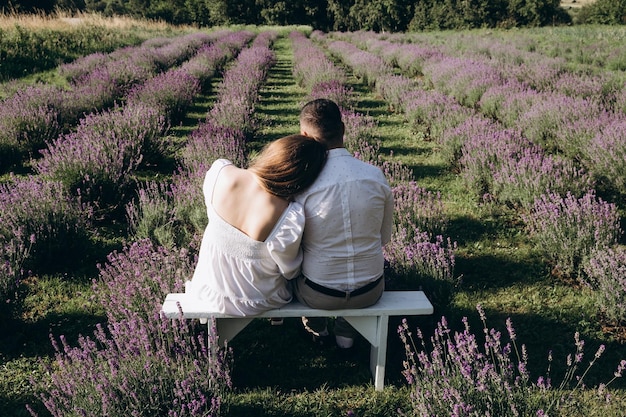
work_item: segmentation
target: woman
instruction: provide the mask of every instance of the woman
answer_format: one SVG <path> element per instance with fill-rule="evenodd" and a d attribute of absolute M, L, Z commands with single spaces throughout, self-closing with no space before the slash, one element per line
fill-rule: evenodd
<path fill-rule="evenodd" d="M 194 293 L 209 305 L 209 310 L 239 316 L 255 315 L 267 310 L 277 308 L 291 301 L 292 294 L 287 281 L 299 275 L 302 258 L 300 244 L 305 220 L 303 206 L 293 201 L 294 196 L 301 192 L 313 183 L 326 161 L 326 147 L 313 139 L 298 135 L 291 135 L 269 143 L 247 169 L 236 168 L 229 160 L 221 159 L 215 161 L 206 175 L 203 188 L 209 221 L 202 240 L 198 262 L 187 293 Z"/>

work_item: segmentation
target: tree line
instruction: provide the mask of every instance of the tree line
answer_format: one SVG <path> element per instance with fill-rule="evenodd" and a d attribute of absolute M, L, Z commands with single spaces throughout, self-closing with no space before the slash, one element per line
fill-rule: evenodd
<path fill-rule="evenodd" d="M 305 0 L 0 0 L 0 10 L 19 12 L 39 12 L 48 13 L 57 10 L 65 10 L 100 13 L 106 16 L 125 15 L 137 18 L 161 20 L 174 24 L 191 24 L 199 27 L 238 24 L 267 25 L 308 25 L 323 31 L 346 31 L 367 30 L 391 32 L 479 28 L 484 27 L 529 27 L 572 23 L 572 18 L 560 5 L 560 0 L 319 0 L 315 1 Z M 598 0 L 593 5 L 582 7 L 580 23 L 626 24 L 626 0 Z"/>

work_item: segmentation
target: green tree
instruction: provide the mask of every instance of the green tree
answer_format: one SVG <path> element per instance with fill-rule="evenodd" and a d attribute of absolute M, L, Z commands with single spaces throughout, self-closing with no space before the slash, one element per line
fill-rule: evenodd
<path fill-rule="evenodd" d="M 206 5 L 208 13 L 209 25 L 227 25 L 231 23 L 230 18 L 228 14 L 228 7 L 227 0 L 206 0 Z"/>
<path fill-rule="evenodd" d="M 558 23 L 554 20 L 561 15 L 558 11 L 560 8 L 560 0 L 509 0 L 508 5 L 508 13 L 510 18 L 516 22 L 517 26 L 529 26 L 533 27 L 542 26 L 547 24 Z"/>
<path fill-rule="evenodd" d="M 191 23 L 195 24 L 201 27 L 206 26 L 210 26 L 211 22 L 209 10 L 208 5 L 206 0 L 185 0 L 185 8 Z"/>
<path fill-rule="evenodd" d="M 626 24 L 626 0 L 597 0 L 595 3 L 582 7 L 577 16 L 577 22 L 582 24 L 589 23 L 601 24 L 618 25 Z"/>
<path fill-rule="evenodd" d="M 355 0 L 354 4 L 349 8 L 350 30 L 395 31 L 405 30 L 401 23 L 405 12 L 404 2 L 397 0 Z"/>

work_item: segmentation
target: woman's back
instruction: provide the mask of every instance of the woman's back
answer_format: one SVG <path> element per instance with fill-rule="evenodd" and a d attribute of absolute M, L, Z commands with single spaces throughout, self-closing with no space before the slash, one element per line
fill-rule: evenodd
<path fill-rule="evenodd" d="M 286 200 L 268 193 L 260 184 L 252 172 L 231 165 L 227 165 L 221 170 L 214 187 L 211 203 L 216 213 L 225 221 L 241 231 L 254 240 L 265 241 L 289 204 Z"/>

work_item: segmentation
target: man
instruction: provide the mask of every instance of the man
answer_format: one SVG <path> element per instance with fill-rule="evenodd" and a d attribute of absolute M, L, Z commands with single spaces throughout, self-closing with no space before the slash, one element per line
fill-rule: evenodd
<path fill-rule="evenodd" d="M 379 168 L 354 158 L 344 147 L 343 138 L 345 128 L 339 107 L 331 100 L 317 99 L 306 104 L 300 112 L 300 127 L 302 135 L 315 138 L 326 145 L 329 150 L 327 162 L 313 185 L 295 198 L 305 207 L 306 224 L 302 240 L 303 256 L 302 275 L 294 281 L 294 292 L 299 301 L 313 308 L 328 309 L 362 308 L 375 304 L 381 296 L 384 289 L 383 269 L 384 263 L 382 248 L 391 238 L 393 219 L 393 198 L 389 184 Z M 356 331 L 340 316 L 335 322 L 334 330 L 337 346 L 346 349 L 352 347 Z M 313 339 L 322 343 L 329 338 L 326 318 L 303 318 L 305 328 L 313 335 Z"/>

